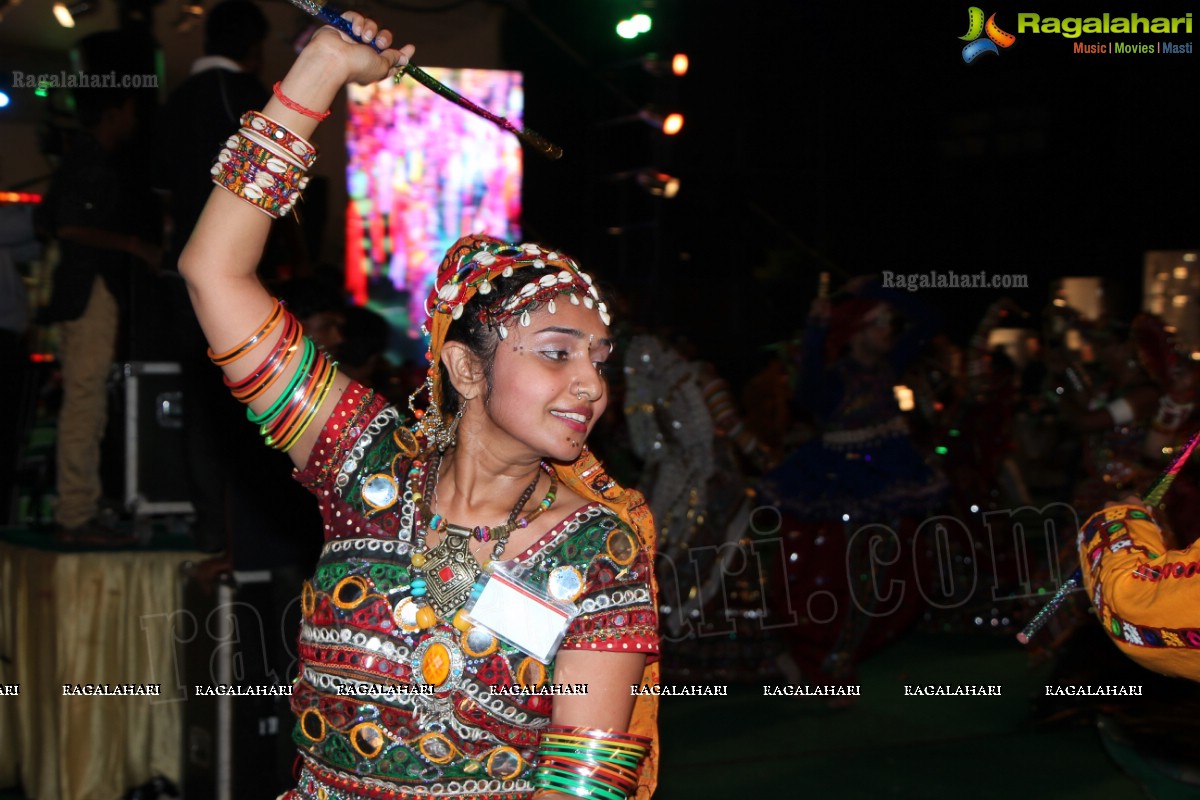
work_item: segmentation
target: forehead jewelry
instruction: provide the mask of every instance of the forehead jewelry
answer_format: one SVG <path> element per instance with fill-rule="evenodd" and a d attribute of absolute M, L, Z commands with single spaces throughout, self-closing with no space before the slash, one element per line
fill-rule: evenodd
<path fill-rule="evenodd" d="M 495 280 L 513 275 L 516 270 L 531 267 L 539 272 L 536 276 L 506 298 L 485 308 L 477 317 L 480 321 L 496 327 L 500 338 L 505 338 L 512 319 L 527 327 L 531 322 L 529 307 L 544 305 L 551 314 L 556 313 L 558 296 L 565 293 L 569 303 L 596 310 L 604 325 L 611 325 L 611 317 L 607 305 L 602 301 L 591 277 L 570 257 L 532 243 L 512 245 L 497 241 L 480 238 L 467 240 L 449 253 L 439 273 L 437 284 L 426 303 L 426 310 L 433 322 L 439 314 L 448 314 L 453 321 L 460 318 L 468 301 L 477 294 L 490 295 Z"/>
<path fill-rule="evenodd" d="M 409 399 L 409 406 L 425 436 L 432 439 L 444 427 L 440 407 L 443 389 L 439 374 L 441 349 L 451 322 L 461 318 L 469 301 L 477 295 L 489 295 L 494 289 L 493 282 L 513 275 L 517 270 L 531 268 L 531 280 L 509 295 L 478 312 L 477 319 L 495 329 L 499 339 L 505 339 L 514 321 L 523 326 L 531 325 L 531 308 L 538 303 L 554 314 L 563 294 L 570 304 L 596 310 L 603 324 L 611 325 L 611 317 L 590 276 L 569 256 L 531 243 L 515 245 L 482 235 L 470 235 L 462 238 L 448 251 L 439 268 L 436 282 L 426 301 L 426 311 L 429 317 L 425 330 L 431 338 L 428 351 L 429 367 L 426 380 Z M 419 410 L 414 402 L 421 392 L 428 392 L 427 408 Z"/>

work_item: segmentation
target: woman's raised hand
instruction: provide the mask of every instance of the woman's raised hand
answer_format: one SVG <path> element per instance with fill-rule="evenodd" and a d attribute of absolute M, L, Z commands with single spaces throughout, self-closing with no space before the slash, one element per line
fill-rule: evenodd
<path fill-rule="evenodd" d="M 364 84 L 375 83 L 387 77 L 394 77 L 399 68 L 407 64 L 415 49 L 411 43 L 397 49 L 392 49 L 393 37 L 390 31 L 380 28 L 378 23 L 356 12 L 347 12 L 342 16 L 351 22 L 354 33 L 365 41 L 371 41 L 383 50 L 379 52 L 330 26 L 323 27 L 313 36 L 306 48 L 316 47 L 335 57 L 340 65 L 346 69 L 345 82 Z"/>

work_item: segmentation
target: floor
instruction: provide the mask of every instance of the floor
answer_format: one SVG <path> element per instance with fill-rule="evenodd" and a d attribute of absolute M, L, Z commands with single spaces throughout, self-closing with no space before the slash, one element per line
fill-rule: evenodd
<path fill-rule="evenodd" d="M 838 796 L 839 800 L 894 798 L 1107 800 L 1200 797 L 1200 782 L 1189 786 L 1171 778 L 1151 762 L 1101 736 L 1092 716 L 1059 712 L 1057 724 L 1046 722 L 1045 689 L 1055 665 L 1049 661 L 1038 663 L 1010 636 L 975 632 L 935 633 L 927 627 L 909 634 L 863 663 L 860 675 L 861 695 L 851 707 L 833 711 L 819 698 L 764 696 L 762 682 L 728 684 L 728 696 L 670 696 L 661 700 L 662 768 L 657 800 L 691 800 L 711 798 L 773 798 Z M 947 684 L 1000 685 L 1001 696 L 905 697 L 904 687 Z M 686 678 L 674 679 L 668 669 L 663 683 L 681 684 L 704 683 L 701 664 L 692 664 Z M 1138 681 L 1139 669 L 1118 656 L 1112 662 Z M 25 800 L 19 790 L 0 790 L 0 800 Z M 775 674 L 762 680 L 775 686 L 784 680 Z M 1107 658 L 1106 642 L 1097 645 Z"/>
<path fill-rule="evenodd" d="M 1000 638 L 947 637 L 913 634 L 866 662 L 861 670 L 861 698 L 847 710 L 827 710 L 818 698 L 764 697 L 762 686 L 731 686 L 729 698 L 676 697 L 663 700 L 661 724 L 664 746 L 662 784 L 655 800 L 743 797 L 934 798 L 985 800 L 992 798 L 1040 798 L 1102 800 L 1147 797 L 1136 782 L 1124 774 L 1108 754 L 1094 726 L 1045 729 L 1031 722 L 1032 698 L 1043 692 L 1050 665 L 1030 667 L 1028 654 L 1014 641 Z M 1000 684 L 1001 697 L 904 697 L 904 685 L 966 684 Z M 1157 797 L 1200 796 L 1200 785 L 1190 794 L 1181 786 L 1176 793 L 1157 793 Z"/>

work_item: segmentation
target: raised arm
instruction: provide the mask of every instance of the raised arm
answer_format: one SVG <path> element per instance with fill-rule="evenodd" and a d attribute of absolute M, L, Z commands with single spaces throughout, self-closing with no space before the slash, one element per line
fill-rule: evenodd
<path fill-rule="evenodd" d="M 1196 566 L 1200 557 L 1200 539 L 1179 550 L 1168 549 L 1162 532 L 1149 509 L 1134 497 L 1110 506 L 1089 517 L 1078 539 L 1085 587 L 1104 629 L 1126 655 L 1151 670 L 1200 682 L 1200 587 L 1196 582 Z"/>
<path fill-rule="evenodd" d="M 287 211 L 250 202 L 280 175 L 294 187 L 315 154 L 307 143 L 323 111 L 329 107 L 345 82 L 371 83 L 389 76 L 412 55 L 413 46 L 377 52 L 326 26 L 311 38 L 262 112 L 267 122 L 239 140 L 244 149 L 224 152 L 216 174 L 231 190 L 216 186 L 178 263 L 212 352 L 227 357 L 218 359 L 229 383 L 243 386 L 242 399 L 259 418 L 277 410 L 277 432 L 286 437 L 292 462 L 303 466 L 324 421 L 350 381 L 314 358 L 309 360 L 302 344 L 285 347 L 291 339 L 288 321 L 272 323 L 276 304 L 255 276 L 273 218 Z M 388 49 L 392 43 L 392 35 L 361 15 L 348 13 L 356 32 Z M 311 370 L 312 380 L 296 375 L 301 368 Z M 262 164 L 257 183 L 251 161 Z M 284 393 L 297 396 L 290 404 Z"/>

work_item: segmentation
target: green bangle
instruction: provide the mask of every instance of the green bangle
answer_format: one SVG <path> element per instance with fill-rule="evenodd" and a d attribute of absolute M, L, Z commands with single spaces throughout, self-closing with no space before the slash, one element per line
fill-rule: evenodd
<path fill-rule="evenodd" d="M 609 763 L 626 767 L 636 771 L 641 764 L 642 758 L 634 757 L 625 757 L 611 754 L 611 750 L 607 752 L 587 749 L 575 749 L 553 745 L 543 744 L 539 746 L 538 752 L 553 755 L 582 758 L 601 764 Z"/>
<path fill-rule="evenodd" d="M 332 387 L 337 374 L 337 362 L 334 362 L 330 367 L 326 378 L 319 389 L 313 393 L 316 397 L 310 408 L 305 411 L 303 421 L 288 440 L 284 441 L 278 448 L 283 452 L 289 451 L 309 427 Z"/>
<path fill-rule="evenodd" d="M 600 797 L 606 800 L 627 800 L 628 795 L 612 786 L 606 783 L 549 767 L 538 767 L 534 779 L 534 788 L 543 788 L 561 791 L 580 797 Z"/>
<path fill-rule="evenodd" d="M 260 415 L 255 414 L 251 409 L 247 407 L 247 417 L 252 424 L 259 425 L 268 425 L 286 406 L 299 383 L 310 369 L 315 359 L 316 348 L 311 339 L 306 336 L 304 337 L 305 347 L 300 365 L 285 389 L 268 410 Z"/>

